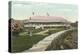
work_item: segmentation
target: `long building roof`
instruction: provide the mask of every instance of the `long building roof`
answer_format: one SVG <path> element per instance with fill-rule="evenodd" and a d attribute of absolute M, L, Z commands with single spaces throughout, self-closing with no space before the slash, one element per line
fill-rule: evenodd
<path fill-rule="evenodd" d="M 69 22 L 63 17 L 51 16 L 33 16 L 29 18 L 28 21 L 31 22 Z"/>

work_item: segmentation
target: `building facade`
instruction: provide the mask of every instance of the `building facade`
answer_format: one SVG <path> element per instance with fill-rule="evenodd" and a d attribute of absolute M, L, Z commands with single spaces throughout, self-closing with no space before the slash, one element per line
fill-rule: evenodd
<path fill-rule="evenodd" d="M 70 22 L 68 21 L 63 17 L 50 16 L 31 16 L 33 17 L 29 17 L 29 19 L 25 20 L 24 23 L 24 27 L 33 27 L 38 28 L 51 27 L 55 27 L 58 26 L 56 27 L 61 26 L 69 27 L 70 26 Z"/>

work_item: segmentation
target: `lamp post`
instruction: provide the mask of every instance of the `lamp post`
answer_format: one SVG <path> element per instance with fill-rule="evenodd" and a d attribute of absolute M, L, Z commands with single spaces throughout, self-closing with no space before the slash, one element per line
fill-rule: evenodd
<path fill-rule="evenodd" d="M 30 38 L 32 35 L 32 31 L 31 27 L 32 27 L 30 20 L 31 20 L 31 16 L 29 19 L 29 28 L 30 26 L 29 33 Z"/>
<path fill-rule="evenodd" d="M 31 29 L 32 25 L 31 23 L 30 20 L 31 22 L 31 17 L 29 17 L 29 21 L 28 21 L 30 29 L 29 27 L 29 34 L 32 44 L 34 44 L 32 38 L 31 39 L 32 35 L 32 27 Z M 34 12 L 32 12 L 32 15 L 34 15 Z"/>
<path fill-rule="evenodd" d="M 32 38 L 31 39 L 32 35 L 32 27 L 31 29 L 32 25 L 30 21 L 31 19 L 31 17 L 30 17 L 28 22 L 29 24 L 29 31 L 28 29 L 29 33 L 29 34 L 32 45 L 34 44 Z"/>

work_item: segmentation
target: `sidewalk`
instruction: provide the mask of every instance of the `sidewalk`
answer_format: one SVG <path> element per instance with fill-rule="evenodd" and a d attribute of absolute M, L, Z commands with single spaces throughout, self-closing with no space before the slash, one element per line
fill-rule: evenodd
<path fill-rule="evenodd" d="M 48 32 L 48 29 L 37 33 L 34 34 L 45 34 L 43 33 Z"/>

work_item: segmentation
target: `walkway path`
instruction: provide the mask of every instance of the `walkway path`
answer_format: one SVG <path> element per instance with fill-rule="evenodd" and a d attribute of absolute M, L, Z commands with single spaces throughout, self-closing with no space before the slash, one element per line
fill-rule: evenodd
<path fill-rule="evenodd" d="M 43 33 L 48 32 L 48 29 L 37 33 L 34 34 L 45 34 Z"/>
<path fill-rule="evenodd" d="M 33 47 L 28 50 L 27 50 L 23 52 L 27 52 L 38 51 L 45 51 L 46 48 L 51 44 L 52 40 L 53 40 L 61 34 L 65 33 L 65 32 L 69 30 L 63 30 L 65 31 L 61 31 L 53 34 L 45 38 L 37 43 L 38 44 L 33 45 Z"/>
<path fill-rule="evenodd" d="M 47 30 L 58 30 L 56 29 L 47 29 L 45 30 L 34 34 L 43 34 L 47 32 L 49 31 Z"/>

